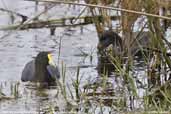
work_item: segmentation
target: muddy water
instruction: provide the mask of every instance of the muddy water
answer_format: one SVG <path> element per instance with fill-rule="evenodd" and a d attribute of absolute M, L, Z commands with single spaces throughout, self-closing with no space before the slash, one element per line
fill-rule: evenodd
<path fill-rule="evenodd" d="M 97 61 L 96 49 L 97 41 L 97 35 L 94 26 L 91 25 L 83 27 L 83 33 L 82 34 L 80 27 L 72 28 L 57 28 L 54 36 L 49 36 L 50 32 L 49 29 L 42 29 L 19 31 L 0 31 L 0 62 L 1 90 L 6 96 L 13 96 L 12 87 L 17 83 L 19 83 L 19 94 L 17 99 L 12 98 L 9 100 L 3 99 L 2 102 L 0 100 L 0 112 L 10 111 L 15 112 L 32 112 L 36 113 L 37 111 L 42 112 L 49 110 L 49 107 L 53 107 L 58 111 L 66 111 L 65 108 L 64 98 L 56 99 L 57 89 L 52 89 L 48 90 L 38 91 L 32 88 L 26 86 L 26 84 L 20 81 L 22 69 L 27 62 L 31 60 L 36 56 L 38 52 L 43 51 L 53 51 L 52 54 L 55 61 L 59 66 L 60 70 L 62 69 L 61 65 L 62 61 L 66 66 L 66 81 L 69 85 L 73 84 L 70 82 L 76 78 L 76 74 L 77 66 L 81 67 L 80 71 L 80 75 L 84 76 L 83 82 L 91 78 L 95 78 L 97 76 L 97 72 L 95 68 Z M 30 17 L 30 18 L 34 16 L 43 11 L 44 7 L 42 4 L 40 4 L 37 11 L 35 11 L 35 4 L 31 2 L 16 0 L 14 5 L 12 0 L 1 0 L 0 7 L 21 13 Z M 45 14 L 41 16 L 41 19 L 56 18 L 64 17 L 70 15 L 77 15 L 81 9 L 81 7 L 76 8 L 60 5 L 54 8 Z M 17 23 L 21 20 L 20 17 L 15 16 L 15 20 L 11 20 L 11 15 L 1 11 L 0 26 L 9 25 L 13 23 Z M 60 38 L 61 40 L 61 50 L 59 51 Z M 70 10 L 72 12 L 66 12 Z M 5 37 L 3 36 L 9 34 Z M 60 56 L 58 55 L 60 51 Z"/>

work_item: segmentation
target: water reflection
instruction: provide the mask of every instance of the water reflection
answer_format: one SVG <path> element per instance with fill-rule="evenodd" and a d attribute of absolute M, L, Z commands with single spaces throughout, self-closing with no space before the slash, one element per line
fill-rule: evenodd
<path fill-rule="evenodd" d="M 24 84 L 20 83 L 17 87 L 17 91 L 14 91 L 15 87 L 15 84 L 19 83 L 17 82 L 10 83 L 6 82 L 2 83 L 1 81 L 1 92 L 5 93 L 4 96 L 7 96 L 0 100 L 4 101 L 0 103 L 1 104 L 0 106 L 1 112 L 6 111 L 12 111 L 17 113 L 22 112 L 45 112 L 49 113 L 52 109 L 56 111 L 63 110 L 65 110 L 66 106 L 65 102 L 62 98 L 62 96 L 59 96 L 58 93 L 59 90 L 57 88 L 45 89 L 35 88 L 37 87 L 33 84 L 22 85 Z M 18 95 L 16 96 L 15 97 L 14 92 L 18 92 Z M 6 93 L 11 92 L 8 94 Z M 60 97 L 59 99 L 57 98 Z M 8 96 L 8 100 L 7 98 Z"/>

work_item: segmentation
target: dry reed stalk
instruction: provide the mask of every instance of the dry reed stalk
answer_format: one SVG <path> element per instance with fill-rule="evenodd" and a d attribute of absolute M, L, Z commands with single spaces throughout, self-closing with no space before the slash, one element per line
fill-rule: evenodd
<path fill-rule="evenodd" d="M 130 46 L 131 43 L 134 38 L 132 36 L 132 29 L 135 22 L 139 16 L 139 15 L 134 14 L 125 12 L 121 12 L 122 16 L 121 17 L 121 23 L 122 21 L 121 26 L 122 24 L 123 37 L 124 43 L 128 52 L 129 57 L 131 55 Z M 139 0 L 122 0 L 121 3 L 121 8 L 126 9 L 137 11 L 141 11 L 142 8 L 141 3 Z"/>

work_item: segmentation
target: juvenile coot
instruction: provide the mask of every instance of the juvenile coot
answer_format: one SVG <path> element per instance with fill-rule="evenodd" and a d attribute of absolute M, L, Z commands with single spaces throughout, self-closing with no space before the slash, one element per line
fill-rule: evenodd
<path fill-rule="evenodd" d="M 22 72 L 22 75 L 21 80 L 24 82 L 28 81 L 33 82 L 40 82 L 48 85 L 52 85 L 56 84 L 56 80 L 60 78 L 60 74 L 57 66 L 54 64 L 53 63 L 51 55 L 49 52 L 41 52 L 36 56 L 35 60 L 33 60 L 27 63 L 24 68 Z"/>

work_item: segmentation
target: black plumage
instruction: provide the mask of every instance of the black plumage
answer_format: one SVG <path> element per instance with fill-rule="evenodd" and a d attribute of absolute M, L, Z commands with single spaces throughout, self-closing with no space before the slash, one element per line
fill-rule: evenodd
<path fill-rule="evenodd" d="M 55 81 L 60 78 L 60 74 L 57 66 L 49 63 L 53 61 L 49 59 L 51 59 L 50 57 L 50 53 L 48 52 L 41 52 L 36 56 L 35 60 L 33 60 L 27 63 L 24 68 L 22 72 L 21 80 L 25 82 L 28 81 L 33 82 L 37 82 L 44 83 L 48 85 L 53 85 L 57 82 Z"/>

